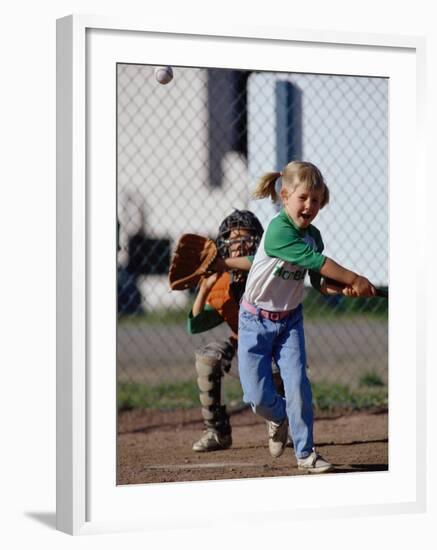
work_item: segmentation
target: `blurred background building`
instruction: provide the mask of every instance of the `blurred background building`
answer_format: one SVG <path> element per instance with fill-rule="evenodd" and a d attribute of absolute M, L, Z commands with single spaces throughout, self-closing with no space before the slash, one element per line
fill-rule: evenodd
<path fill-rule="evenodd" d="M 252 201 L 250 195 L 260 175 L 267 171 L 281 169 L 291 159 L 309 160 L 320 168 L 331 191 L 331 202 L 319 215 L 315 224 L 322 232 L 327 254 L 353 270 L 364 273 L 377 285 L 388 286 L 388 81 L 380 78 L 174 67 L 174 79 L 167 85 L 157 84 L 152 66 L 119 64 L 117 68 L 118 206 L 119 237 L 118 266 L 118 380 L 158 383 L 165 377 L 194 378 L 193 349 L 210 338 L 211 334 L 188 336 L 184 324 L 194 295 L 189 292 L 168 292 L 167 273 L 173 247 L 181 234 L 191 232 L 215 238 L 221 220 L 235 208 L 251 209 L 265 225 L 278 208 L 268 200 Z M 388 330 L 386 303 L 375 299 L 371 303 L 359 301 L 350 306 L 345 301 L 319 298 L 309 289 L 305 305 L 310 366 L 315 377 L 322 380 L 340 378 L 356 379 L 356 370 L 377 371 L 383 380 L 387 379 Z M 326 319 L 333 311 L 346 313 L 327 324 Z M 219 327 L 215 331 L 226 334 L 226 327 Z"/>

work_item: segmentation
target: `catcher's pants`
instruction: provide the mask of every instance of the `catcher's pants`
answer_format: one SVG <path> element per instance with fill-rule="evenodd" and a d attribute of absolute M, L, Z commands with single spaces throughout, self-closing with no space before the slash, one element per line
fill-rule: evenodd
<path fill-rule="evenodd" d="M 306 373 L 306 358 L 302 311 L 302 306 L 298 307 L 291 315 L 282 320 L 272 321 L 257 314 L 250 313 L 240 306 L 239 323 L 238 363 L 241 383 L 244 393 L 243 400 L 252 406 L 253 411 L 267 420 L 281 422 L 287 414 L 297 458 L 304 458 L 310 455 L 313 450 L 313 417 L 311 385 Z M 274 357 L 284 383 L 285 399 L 278 394 L 274 385 L 271 366 Z"/>

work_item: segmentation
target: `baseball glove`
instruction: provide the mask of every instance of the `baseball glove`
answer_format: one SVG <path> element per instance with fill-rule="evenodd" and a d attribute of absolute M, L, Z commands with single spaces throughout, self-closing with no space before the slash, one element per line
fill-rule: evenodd
<path fill-rule="evenodd" d="M 190 288 L 195 287 L 203 276 L 207 276 L 214 273 L 214 265 L 217 255 L 217 247 L 213 240 L 194 234 L 184 234 L 180 238 L 176 246 L 169 269 L 169 285 L 172 290 L 184 290 Z"/>

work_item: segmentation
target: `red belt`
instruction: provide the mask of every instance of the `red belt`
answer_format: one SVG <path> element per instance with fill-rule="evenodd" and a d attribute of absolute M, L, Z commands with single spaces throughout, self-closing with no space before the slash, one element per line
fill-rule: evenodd
<path fill-rule="evenodd" d="M 275 312 L 262 309 L 256 307 L 248 302 L 243 298 L 241 301 L 241 305 L 249 312 L 256 315 L 260 315 L 263 317 L 272 321 L 276 321 L 281 320 L 292 314 L 295 310 L 279 311 Z"/>

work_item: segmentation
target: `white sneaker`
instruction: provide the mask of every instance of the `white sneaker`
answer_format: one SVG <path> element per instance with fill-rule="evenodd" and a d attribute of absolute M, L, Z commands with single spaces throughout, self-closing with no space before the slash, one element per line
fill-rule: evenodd
<path fill-rule="evenodd" d="M 220 450 L 229 448 L 232 444 L 232 438 L 231 434 L 221 434 L 213 430 L 208 429 L 198 441 L 193 444 L 192 450 L 196 452 L 206 452 Z"/>
<path fill-rule="evenodd" d="M 333 465 L 326 461 L 317 453 L 314 450 L 309 456 L 303 459 L 297 459 L 298 469 L 306 471 L 310 473 L 324 473 L 330 471 L 334 469 Z"/>
<path fill-rule="evenodd" d="M 282 455 L 288 440 L 288 419 L 286 416 L 281 423 L 277 423 L 273 421 L 267 421 L 268 428 L 269 442 L 269 449 L 270 453 L 273 458 L 277 458 Z"/>

